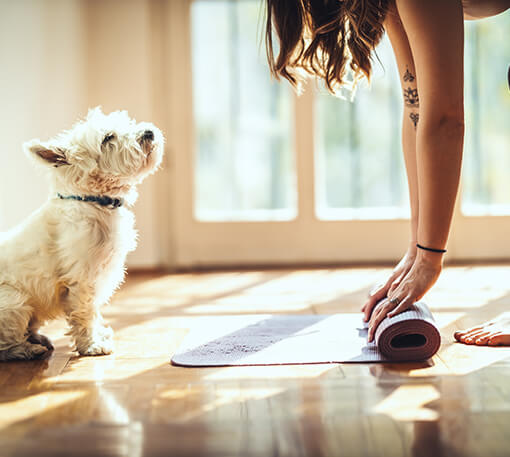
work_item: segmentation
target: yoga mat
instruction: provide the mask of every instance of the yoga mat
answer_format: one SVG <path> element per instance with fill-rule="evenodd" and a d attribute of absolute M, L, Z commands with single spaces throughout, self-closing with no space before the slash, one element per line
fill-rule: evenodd
<path fill-rule="evenodd" d="M 422 361 L 431 357 L 438 351 L 440 344 L 440 335 L 431 313 L 425 303 L 419 301 L 410 309 L 391 318 L 384 319 L 377 329 L 374 341 L 367 344 L 368 325 L 361 320 L 361 314 L 312 315 L 263 315 L 209 316 L 197 317 L 193 326 L 180 347 L 171 360 L 174 365 L 196 367 L 328 363 L 366 362 Z"/>

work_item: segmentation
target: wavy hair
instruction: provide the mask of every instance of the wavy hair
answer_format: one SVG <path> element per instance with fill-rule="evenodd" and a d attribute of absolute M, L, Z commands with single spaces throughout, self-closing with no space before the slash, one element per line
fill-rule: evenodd
<path fill-rule="evenodd" d="M 265 37 L 267 57 L 272 75 L 278 80 L 282 77 L 286 79 L 299 91 L 307 75 L 317 76 L 323 79 L 329 91 L 336 94 L 340 88 L 347 87 L 353 90 L 361 78 L 365 77 L 370 80 L 372 68 L 371 55 L 384 33 L 383 22 L 387 12 L 389 0 L 266 0 L 266 32 Z M 279 41 L 279 55 L 275 56 L 273 45 L 273 34 L 275 30 Z M 349 69 L 352 74 L 352 80 L 348 79 Z"/>

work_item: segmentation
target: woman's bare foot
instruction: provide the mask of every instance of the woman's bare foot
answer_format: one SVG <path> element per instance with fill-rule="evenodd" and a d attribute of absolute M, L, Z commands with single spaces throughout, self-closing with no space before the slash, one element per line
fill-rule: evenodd
<path fill-rule="evenodd" d="M 505 317 L 496 319 L 466 330 L 455 332 L 454 336 L 456 340 L 462 343 L 470 345 L 510 346 L 510 317 Z"/>

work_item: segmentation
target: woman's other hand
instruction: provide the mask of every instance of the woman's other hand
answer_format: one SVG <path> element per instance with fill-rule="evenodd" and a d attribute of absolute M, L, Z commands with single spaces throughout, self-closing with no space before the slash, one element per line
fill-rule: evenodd
<path fill-rule="evenodd" d="M 364 321 L 368 323 L 375 305 L 394 291 L 400 284 L 404 278 L 411 269 L 415 260 L 417 253 L 417 249 L 414 241 L 409 247 L 406 253 L 394 269 L 391 275 L 385 283 L 378 286 L 371 291 L 368 299 L 361 309 L 364 314 Z"/>
<path fill-rule="evenodd" d="M 369 322 L 368 341 L 372 341 L 378 326 L 386 316 L 392 317 L 410 308 L 415 302 L 419 301 L 436 282 L 442 270 L 442 254 L 422 251 L 420 249 L 411 268 L 395 289 L 387 294 L 387 299 L 378 306 L 377 306 L 372 314 Z"/>

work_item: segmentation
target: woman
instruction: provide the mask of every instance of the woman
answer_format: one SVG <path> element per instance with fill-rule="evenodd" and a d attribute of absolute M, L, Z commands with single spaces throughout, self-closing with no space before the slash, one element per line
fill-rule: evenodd
<path fill-rule="evenodd" d="M 395 54 L 403 94 L 404 108 L 402 141 L 411 205 L 411 229 L 409 245 L 406 253 L 386 282 L 371 293 L 362 310 L 369 325 L 369 340 L 373 339 L 376 328 L 385 317 L 401 313 L 423 297 L 440 275 L 459 183 L 464 133 L 463 73 L 464 19 L 478 19 L 498 14 L 510 8 L 510 0 L 267 0 L 266 44 L 271 72 L 276 78 L 284 77 L 299 89 L 305 73 L 322 77 L 332 93 L 349 84 L 348 73 L 352 74 L 354 85 L 362 77 L 370 77 L 372 52 L 386 30 Z M 490 345 L 510 345 L 510 321 L 499 320 L 454 335 L 458 340 L 467 344 Z M 273 31 L 278 35 L 280 48 L 277 57 L 273 52 Z"/>

